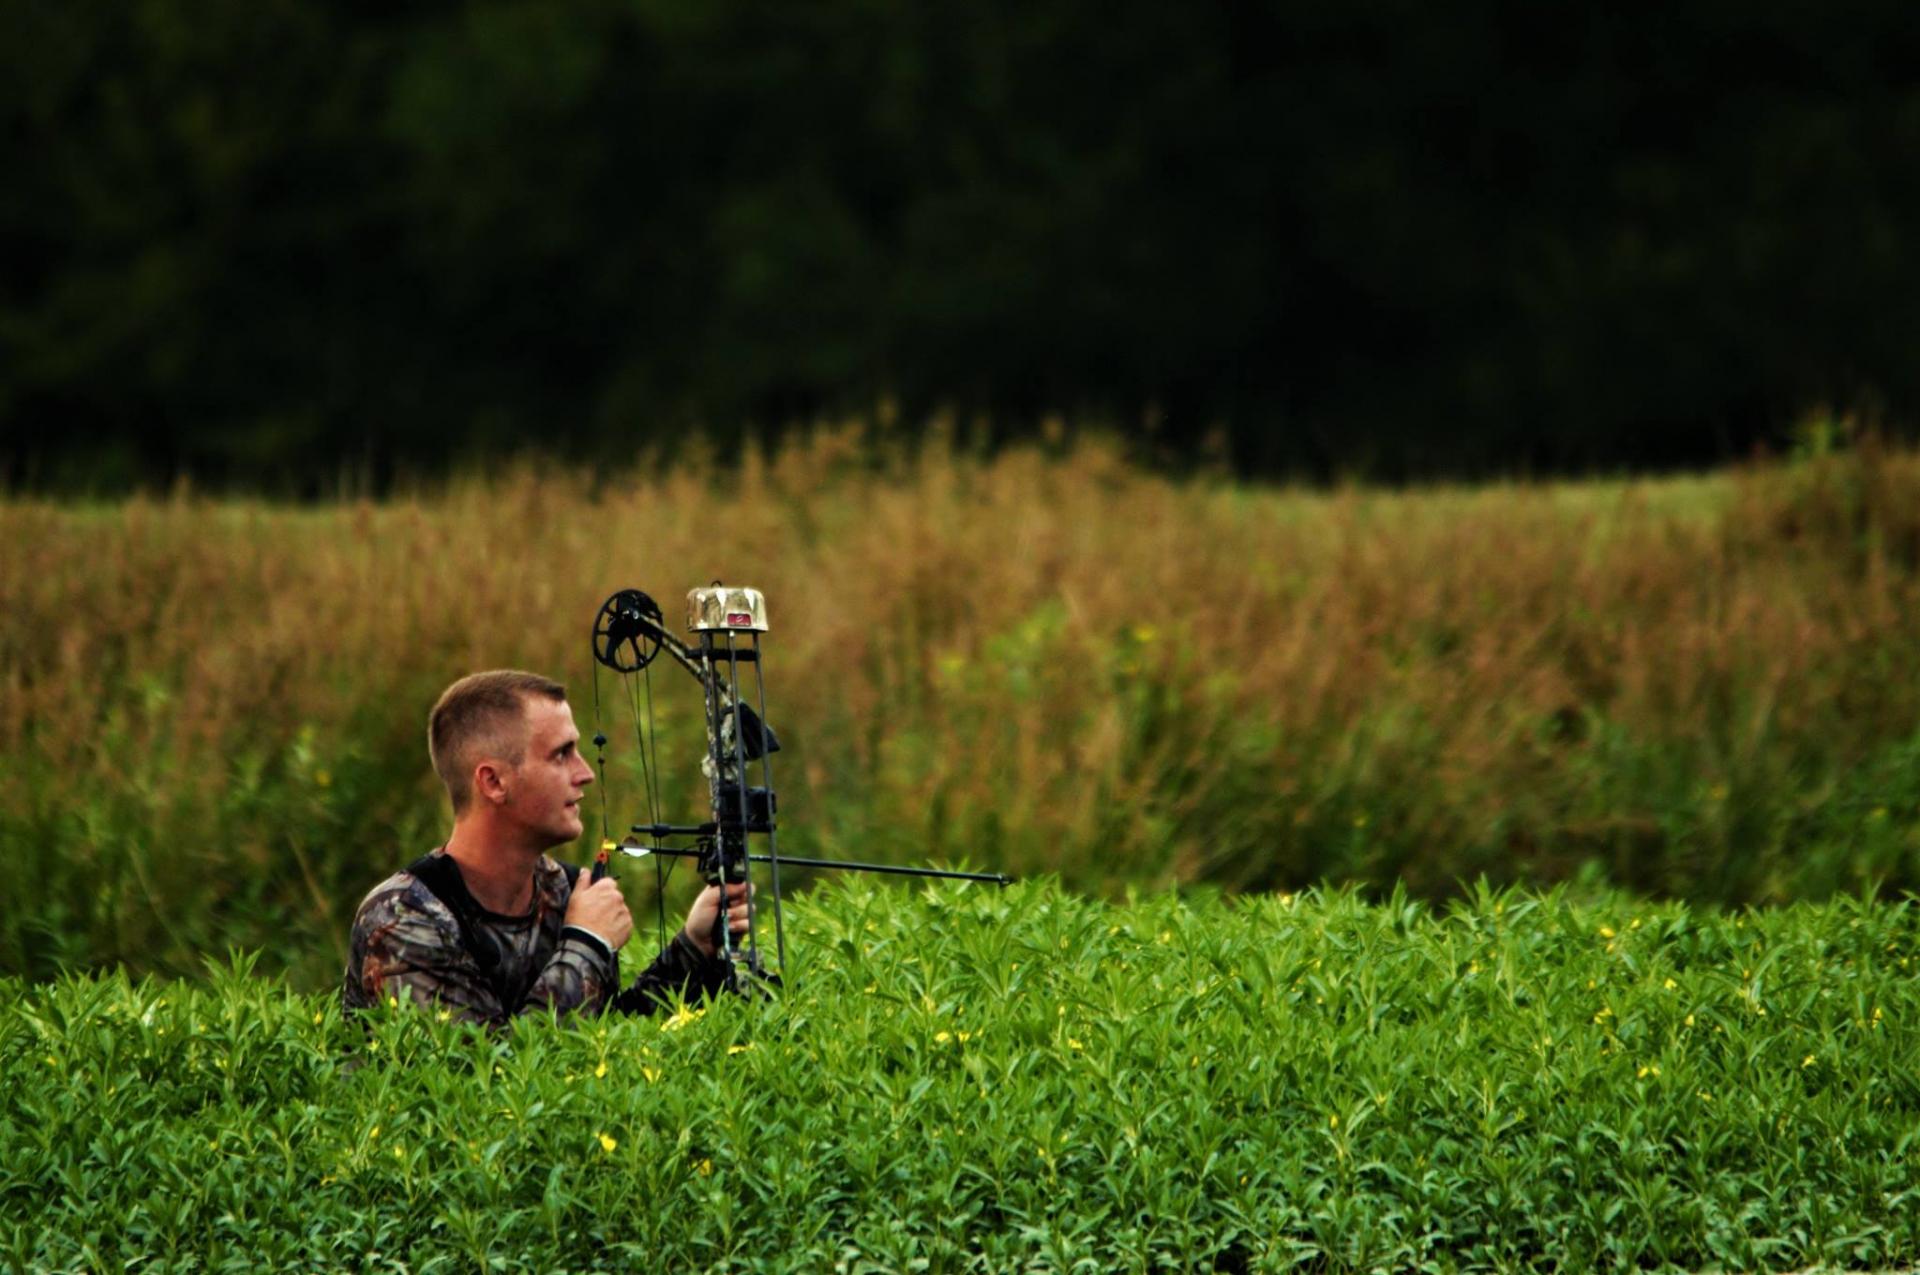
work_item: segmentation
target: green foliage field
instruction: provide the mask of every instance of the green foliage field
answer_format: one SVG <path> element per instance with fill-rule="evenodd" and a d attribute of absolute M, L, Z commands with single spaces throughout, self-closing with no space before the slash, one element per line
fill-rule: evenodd
<path fill-rule="evenodd" d="M 1850 900 L 1742 912 L 1485 888 L 1437 909 L 1399 895 L 1371 904 L 1346 891 L 1240 899 L 1147 897 L 1105 905 L 1036 881 L 1010 889 L 828 887 L 792 911 L 795 986 L 775 1004 L 724 1001 L 700 1012 L 569 1026 L 532 1022 L 490 1039 L 409 1009 L 381 1014 L 369 1033 L 341 1022 L 334 1000 L 227 967 L 202 984 L 87 976 L 0 986 L 0 1255 L 17 1270 L 199 1269 L 947 1271 L 1713 1269 L 1887 1268 L 1920 1262 L 1920 1086 L 1915 1073 L 1920 912 Z"/>

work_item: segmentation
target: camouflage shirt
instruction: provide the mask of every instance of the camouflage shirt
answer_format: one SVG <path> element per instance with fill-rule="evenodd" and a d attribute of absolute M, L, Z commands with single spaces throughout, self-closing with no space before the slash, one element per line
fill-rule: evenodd
<path fill-rule="evenodd" d="M 559 1016 L 597 1015 L 611 1006 L 624 1012 L 647 1013 L 677 990 L 692 1001 L 723 987 L 728 972 L 724 960 L 706 957 L 682 934 L 676 936 L 632 986 L 619 992 L 619 956 L 592 932 L 563 922 L 571 889 L 567 870 L 547 855 L 536 863 L 532 906 L 516 918 L 486 911 L 468 897 L 460 902 L 479 946 L 500 955 L 487 969 L 469 951 L 453 908 L 408 871 L 397 872 L 374 888 L 361 903 L 353 925 L 341 996 L 348 1011 L 370 1008 L 385 999 L 442 1006 L 460 1020 L 496 1026 L 525 1011 L 547 1009 Z"/>

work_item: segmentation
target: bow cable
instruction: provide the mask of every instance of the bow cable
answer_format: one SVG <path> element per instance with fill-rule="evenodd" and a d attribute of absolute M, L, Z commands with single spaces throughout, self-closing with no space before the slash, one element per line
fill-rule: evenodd
<path fill-rule="evenodd" d="M 630 704 L 636 731 L 636 745 L 642 768 L 643 787 L 646 791 L 649 817 L 656 824 L 661 822 L 660 775 L 657 753 L 657 729 L 655 721 L 651 681 L 651 661 L 639 670 L 645 690 L 645 732 L 641 734 L 639 691 L 635 689 L 630 674 L 627 682 Z M 664 865 L 656 855 L 654 864 L 656 875 L 656 900 L 658 935 L 660 945 L 665 948 L 667 927 L 665 904 L 667 887 L 676 863 Z M 651 760 L 648 754 L 651 746 Z"/>

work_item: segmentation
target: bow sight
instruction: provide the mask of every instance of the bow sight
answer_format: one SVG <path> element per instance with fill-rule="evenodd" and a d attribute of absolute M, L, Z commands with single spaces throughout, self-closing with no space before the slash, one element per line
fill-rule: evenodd
<path fill-rule="evenodd" d="M 764 598 L 756 589 L 722 586 L 719 582 L 688 593 L 688 627 L 698 645 L 683 642 L 667 631 L 659 604 L 641 590 L 624 589 L 607 599 L 595 617 L 592 641 L 595 662 L 627 677 L 651 822 L 633 824 L 618 845 L 608 836 L 604 779 L 606 735 L 599 730 L 599 668 L 594 673 L 597 763 L 602 783 L 603 840 L 591 876 L 604 877 L 612 848 L 632 857 L 693 857 L 708 884 L 751 882 L 751 864 L 765 864 L 769 870 L 778 967 L 786 968 L 780 886 L 780 866 L 836 869 L 1009 884 L 1006 875 L 780 856 L 776 847 L 777 807 L 770 757 L 781 746 L 766 722 L 760 635 L 768 631 Z M 702 684 L 708 750 L 701 767 L 708 780 L 710 819 L 699 824 L 673 824 L 660 821 L 657 752 L 650 757 L 652 702 L 649 668 L 663 651 Z M 729 985 L 738 991 L 748 979 L 761 986 L 772 981 L 760 956 L 756 905 L 748 891 L 748 925 L 744 947 L 734 942 L 723 892 L 713 940 L 729 966 Z M 633 674 L 645 674 L 648 729 L 642 734 L 640 700 L 630 679 Z M 753 707 L 742 696 L 742 665 L 750 670 Z M 665 876 L 658 883 L 663 931 Z M 692 839 L 690 847 L 660 844 L 676 838 Z M 764 854 L 750 849 L 753 837 L 764 839 Z"/>

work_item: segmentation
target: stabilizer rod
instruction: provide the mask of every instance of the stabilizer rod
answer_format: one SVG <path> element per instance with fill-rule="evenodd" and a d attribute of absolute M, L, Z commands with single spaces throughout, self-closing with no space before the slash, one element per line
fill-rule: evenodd
<path fill-rule="evenodd" d="M 777 861 L 780 865 L 868 872 L 895 875 L 975 881 L 1004 885 L 1012 885 L 1012 878 L 1003 874 L 936 869 L 779 855 Z M 623 846 L 622 852 L 632 857 L 641 857 L 651 854 L 699 858 L 704 852 L 697 849 L 656 846 Z M 750 854 L 745 857 L 751 862 L 771 863 L 776 861 L 774 855 Z"/>

